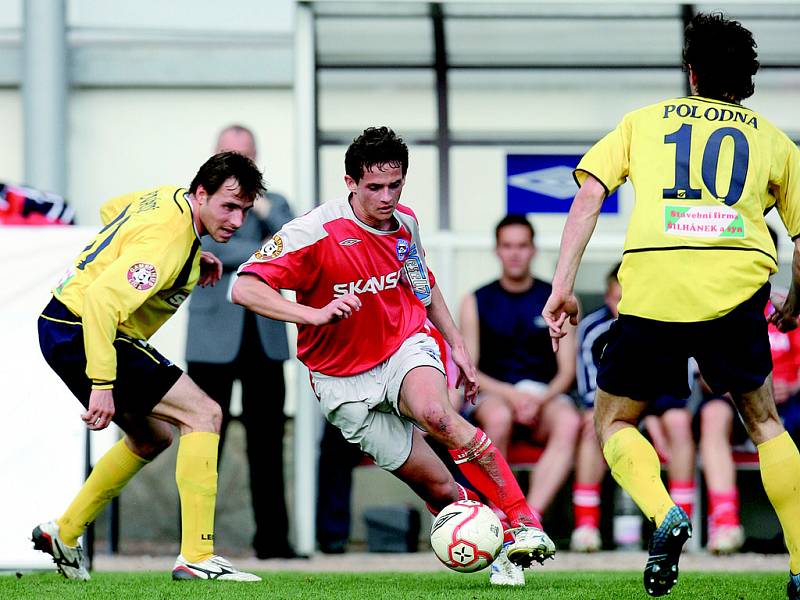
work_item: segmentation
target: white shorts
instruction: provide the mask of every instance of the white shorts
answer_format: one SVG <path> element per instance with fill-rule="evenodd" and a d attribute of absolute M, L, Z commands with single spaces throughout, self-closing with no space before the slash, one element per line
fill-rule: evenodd
<path fill-rule="evenodd" d="M 444 373 L 438 346 L 434 339 L 422 332 L 409 337 L 395 353 L 382 363 L 365 372 L 349 377 L 335 377 L 312 371 L 311 381 L 324 415 L 328 421 L 339 429 L 347 441 L 359 445 L 362 450 L 373 458 L 377 465 L 389 471 L 395 470 L 404 464 L 411 452 L 413 422 L 399 413 L 398 402 L 400 389 L 406 374 L 416 367 L 431 366 Z"/>

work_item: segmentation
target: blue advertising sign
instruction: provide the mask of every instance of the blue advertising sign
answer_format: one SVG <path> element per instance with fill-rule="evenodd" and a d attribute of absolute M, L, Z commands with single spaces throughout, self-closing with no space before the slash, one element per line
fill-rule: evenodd
<path fill-rule="evenodd" d="M 558 155 L 548 154 L 507 154 L 506 166 L 507 214 L 547 213 L 567 213 L 578 188 L 572 176 L 572 172 L 581 159 L 581 155 L 563 154 Z M 618 194 L 615 190 L 604 202 L 601 209 L 602 213 L 619 213 Z"/>

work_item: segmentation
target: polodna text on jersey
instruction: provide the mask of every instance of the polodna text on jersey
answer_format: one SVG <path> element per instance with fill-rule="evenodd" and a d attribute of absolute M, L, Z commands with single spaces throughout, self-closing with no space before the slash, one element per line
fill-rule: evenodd
<path fill-rule="evenodd" d="M 663 118 L 666 119 L 673 115 L 684 118 L 705 119 L 710 121 L 727 122 L 740 122 L 758 129 L 757 119 L 756 116 L 737 110 L 713 107 L 704 107 L 694 104 L 666 104 L 664 108 Z"/>

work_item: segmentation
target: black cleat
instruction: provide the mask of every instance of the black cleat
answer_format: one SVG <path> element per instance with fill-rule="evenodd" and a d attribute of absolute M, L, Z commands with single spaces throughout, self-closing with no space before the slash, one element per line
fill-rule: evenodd
<path fill-rule="evenodd" d="M 661 525 L 655 530 L 649 544 L 649 556 L 644 571 L 643 581 L 645 589 L 649 595 L 656 597 L 668 594 L 677 581 L 679 571 L 678 564 L 682 549 L 685 543 L 692 535 L 691 523 L 685 511 L 677 506 L 672 506 Z"/>

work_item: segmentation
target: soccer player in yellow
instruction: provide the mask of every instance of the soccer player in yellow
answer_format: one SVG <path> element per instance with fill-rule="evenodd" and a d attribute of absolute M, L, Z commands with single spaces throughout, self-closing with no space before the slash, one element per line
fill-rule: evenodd
<path fill-rule="evenodd" d="M 214 513 L 217 487 L 217 454 L 221 416 L 219 405 L 146 341 L 172 316 L 196 285 L 216 284 L 222 273 L 221 261 L 200 249 L 200 237 L 210 235 L 216 242 L 226 242 L 242 224 L 256 197 L 264 191 L 261 172 L 249 159 L 235 152 L 225 152 L 213 156 L 200 167 L 189 188 L 161 187 L 112 199 L 100 209 L 104 227 L 79 255 L 70 270 L 53 291 L 53 297 L 38 320 L 40 346 L 46 361 L 87 409 L 82 418 L 90 430 L 101 430 L 113 420 L 126 434 L 98 462 L 76 497 L 59 519 L 36 526 L 32 535 L 35 548 L 52 555 L 58 569 L 67 579 L 90 579 L 78 538 L 112 498 L 143 467 L 172 443 L 173 425 L 178 427 L 180 438 L 176 469 L 182 516 L 181 550 L 172 573 L 173 579 L 207 579 L 258 581 L 260 577 L 237 570 L 229 561 L 213 554 Z"/>
<path fill-rule="evenodd" d="M 605 457 L 615 478 L 657 527 L 650 544 L 643 586 L 654 597 L 668 593 L 677 580 L 680 552 L 692 529 L 686 514 L 673 502 L 661 481 L 659 460 L 654 450 L 635 427 L 647 401 L 662 395 L 687 397 L 687 357 L 694 356 L 706 381 L 716 393 L 730 392 L 758 449 L 763 484 L 780 520 L 790 554 L 789 599 L 800 599 L 800 454 L 779 420 L 772 394 L 770 350 L 764 309 L 769 295 L 769 275 L 777 270 L 776 254 L 763 215 L 775 207 L 795 243 L 792 287 L 786 300 L 769 319 L 784 331 L 796 328 L 800 304 L 800 152 L 790 139 L 762 116 L 739 103 L 754 92 L 753 77 L 758 67 L 753 35 L 739 23 L 717 14 L 699 14 L 687 25 L 683 60 L 693 94 L 689 97 L 667 100 L 627 114 L 616 128 L 587 152 L 574 173 L 580 186 L 565 224 L 552 293 L 542 313 L 549 325 L 555 351 L 565 332 L 565 321 L 577 322 L 578 307 L 573 292 L 576 272 L 606 196 L 629 178 L 636 193 L 619 276 L 623 298 L 598 370 L 595 424 Z"/>

